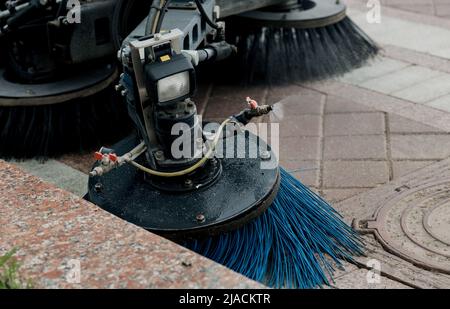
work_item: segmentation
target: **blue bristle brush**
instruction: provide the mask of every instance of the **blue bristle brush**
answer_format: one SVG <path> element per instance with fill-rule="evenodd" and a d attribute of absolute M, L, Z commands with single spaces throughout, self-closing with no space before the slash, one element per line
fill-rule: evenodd
<path fill-rule="evenodd" d="M 342 221 L 341 216 L 325 201 L 280 167 L 281 181 L 279 191 L 273 203 L 264 214 L 237 230 L 205 239 L 188 241 L 184 246 L 252 279 L 274 288 L 312 288 L 324 285 L 329 285 L 329 280 L 335 267 L 341 267 L 343 260 L 351 261 L 353 255 L 363 255 L 363 245 L 361 239 L 352 228 Z"/>

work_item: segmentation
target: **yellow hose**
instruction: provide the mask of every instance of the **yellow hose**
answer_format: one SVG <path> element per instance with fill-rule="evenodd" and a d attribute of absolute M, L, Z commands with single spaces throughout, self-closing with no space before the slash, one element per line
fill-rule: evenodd
<path fill-rule="evenodd" d="M 153 170 L 141 165 L 134 161 L 130 161 L 130 164 L 150 175 L 162 177 L 176 177 L 183 176 L 189 174 L 193 172 L 200 167 L 203 166 L 212 154 L 214 150 L 218 143 L 221 133 L 226 125 L 230 122 L 230 118 L 223 121 L 219 128 L 213 141 L 212 145 L 204 157 L 194 165 L 187 169 L 175 172 L 161 172 Z"/>

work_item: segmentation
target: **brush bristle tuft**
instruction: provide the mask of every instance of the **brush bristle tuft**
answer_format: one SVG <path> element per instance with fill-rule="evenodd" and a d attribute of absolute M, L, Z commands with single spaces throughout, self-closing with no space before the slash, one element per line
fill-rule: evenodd
<path fill-rule="evenodd" d="M 252 279 L 274 288 L 312 288 L 323 285 L 328 285 L 334 268 L 342 266 L 342 260 L 352 261 L 352 255 L 361 255 L 363 246 L 360 238 L 353 229 L 346 224 L 332 207 L 313 192 L 281 168 L 281 182 L 279 192 L 274 202 L 264 214 L 236 231 L 202 240 L 194 240 L 183 244 L 187 247 L 223 265 Z"/>
<path fill-rule="evenodd" d="M 239 34 L 234 34 L 234 43 L 238 46 L 239 54 L 237 62 L 244 83 L 248 84 L 262 82 L 268 82 L 273 84 L 291 82 L 307 82 L 321 80 L 342 75 L 365 64 L 369 60 L 378 54 L 379 48 L 362 30 L 347 17 L 339 22 L 325 27 L 312 29 L 274 28 L 268 27 L 244 30 Z"/>

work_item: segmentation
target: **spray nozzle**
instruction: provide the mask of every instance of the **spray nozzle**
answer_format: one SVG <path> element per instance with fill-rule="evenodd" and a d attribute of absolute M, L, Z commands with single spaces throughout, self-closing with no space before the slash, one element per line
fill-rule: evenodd
<path fill-rule="evenodd" d="M 244 125 L 247 125 L 253 118 L 258 117 L 265 115 L 269 113 L 274 109 L 271 105 L 259 105 L 257 101 L 252 99 L 248 96 L 246 99 L 248 107 L 248 108 L 242 111 L 238 114 L 232 117 L 236 119 L 236 120 Z"/>

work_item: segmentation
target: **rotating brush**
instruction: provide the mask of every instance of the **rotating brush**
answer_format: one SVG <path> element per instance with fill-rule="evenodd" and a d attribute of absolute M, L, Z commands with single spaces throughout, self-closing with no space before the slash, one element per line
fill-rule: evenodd
<path fill-rule="evenodd" d="M 127 1 L 105 0 L 81 1 L 78 7 L 74 7 L 70 1 L 40 1 L 36 0 L 16 1 L 0 0 L 0 158 L 45 158 L 58 156 L 67 153 L 90 151 L 104 143 L 110 144 L 125 136 L 132 130 L 126 107 L 117 93 L 115 87 L 119 77 L 119 69 L 115 56 L 123 38 L 145 17 L 142 8 L 148 11 L 149 3 L 145 0 L 131 0 Z"/>
<path fill-rule="evenodd" d="M 273 110 L 272 106 L 260 104 L 248 97 L 247 107 L 238 114 L 226 118 L 221 124 L 203 123 L 198 116 L 196 104 L 190 99 L 195 93 L 197 84 L 195 66 L 233 53 L 235 47 L 222 41 L 193 50 L 181 50 L 185 35 L 180 24 L 173 24 L 170 31 L 159 32 L 169 0 L 159 0 L 152 5 L 144 31 L 140 30 L 145 36 L 131 37 L 120 50 L 124 70 L 119 83 L 126 91 L 125 99 L 130 117 L 136 129 L 134 134 L 116 144 L 111 148 L 102 148 L 94 154 L 97 161 L 90 173 L 86 198 L 103 209 L 125 220 L 176 242 L 270 287 L 283 288 L 312 288 L 329 283 L 334 268 L 343 265 L 342 260 L 352 261 L 352 256 L 363 254 L 363 244 L 356 232 L 348 226 L 331 206 L 278 165 L 277 155 L 263 139 L 246 129 L 252 119 L 267 115 Z M 181 17 L 193 13 L 181 8 L 175 15 L 178 23 L 185 19 Z M 206 11 L 197 0 L 197 6 L 204 16 Z M 190 23 L 191 28 L 199 27 Z"/>
<path fill-rule="evenodd" d="M 342 260 L 353 261 L 352 256 L 363 254 L 363 244 L 355 231 L 342 221 L 341 216 L 325 201 L 280 167 L 281 178 L 279 191 L 270 207 L 259 217 L 234 231 L 198 240 L 191 240 L 182 244 L 188 248 L 223 265 L 252 279 L 273 288 L 292 288 L 309 289 L 324 285 L 329 285 L 335 269 L 342 268 Z"/>
<path fill-rule="evenodd" d="M 346 6 L 339 0 L 291 0 L 278 5 L 245 13 L 231 17 L 227 25 L 228 41 L 238 46 L 239 56 L 233 68 L 239 67 L 240 73 L 245 83 L 263 82 L 278 83 L 297 81 L 302 82 L 321 80 L 341 75 L 363 65 L 378 53 L 379 48 L 346 14 Z"/>
<path fill-rule="evenodd" d="M 90 150 L 103 143 L 112 143 L 129 133 L 131 128 L 128 118 L 123 116 L 128 112 L 114 89 L 113 82 L 117 73 L 113 73 L 113 75 L 101 85 L 97 85 L 101 88 L 92 92 L 85 89 L 75 97 L 65 94 L 68 99 L 52 104 L 39 104 L 34 105 L 20 104 L 20 99 L 15 102 L 5 98 L 0 98 L 0 158 L 47 158 L 65 154 Z M 46 102 L 50 98 L 45 98 Z"/>

